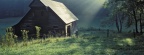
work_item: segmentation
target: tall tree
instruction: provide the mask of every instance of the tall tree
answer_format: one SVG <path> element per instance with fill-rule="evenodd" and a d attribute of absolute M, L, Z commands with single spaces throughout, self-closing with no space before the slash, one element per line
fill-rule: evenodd
<path fill-rule="evenodd" d="M 134 24 L 135 26 L 135 32 L 138 33 L 139 33 L 139 29 L 142 34 L 143 30 L 142 32 L 143 20 L 143 16 L 144 4 L 144 0 L 108 0 L 108 3 L 106 5 L 112 10 L 116 10 L 114 12 L 110 12 L 114 14 L 121 13 L 123 13 L 123 15 L 117 15 L 120 17 L 124 15 L 124 17 L 123 18 L 128 20 L 127 24 L 129 25 L 126 27 L 129 27 Z M 138 28 L 139 27 L 141 28 Z"/>
<path fill-rule="evenodd" d="M 115 1 L 114 3 L 113 0 L 109 0 L 107 4 L 106 2 L 106 9 L 107 7 L 110 11 L 110 15 L 111 14 L 109 17 L 111 23 L 111 19 L 112 21 L 113 19 L 118 32 L 121 33 L 123 28 L 123 25 L 125 17 L 125 12 L 124 14 L 125 10 L 126 9 L 122 9 L 125 7 L 121 6 L 124 4 L 121 2 L 116 2 L 116 0 Z"/>

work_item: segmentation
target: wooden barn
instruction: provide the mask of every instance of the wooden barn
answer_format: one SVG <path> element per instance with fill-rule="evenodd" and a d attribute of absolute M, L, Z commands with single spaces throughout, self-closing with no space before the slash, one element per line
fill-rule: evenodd
<path fill-rule="evenodd" d="M 69 36 L 77 32 L 76 22 L 78 19 L 63 3 L 51 0 L 33 0 L 33 2 L 28 6 L 31 8 L 26 15 L 22 18 L 20 22 L 13 26 L 14 32 L 16 35 L 21 36 L 22 34 L 21 35 L 21 30 L 27 30 L 30 32 L 28 33 L 30 37 L 31 36 L 32 36 L 36 34 L 36 30 L 35 26 L 37 26 L 41 27 L 40 35 L 47 34 L 51 33 L 53 35 L 59 34 L 67 36 Z"/>

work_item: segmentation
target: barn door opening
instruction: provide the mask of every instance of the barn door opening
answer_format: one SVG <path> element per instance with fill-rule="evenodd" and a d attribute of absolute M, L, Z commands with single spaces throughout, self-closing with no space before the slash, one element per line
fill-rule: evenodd
<path fill-rule="evenodd" d="M 67 28 L 68 36 L 72 35 L 71 34 L 71 27 L 69 25 Z"/>

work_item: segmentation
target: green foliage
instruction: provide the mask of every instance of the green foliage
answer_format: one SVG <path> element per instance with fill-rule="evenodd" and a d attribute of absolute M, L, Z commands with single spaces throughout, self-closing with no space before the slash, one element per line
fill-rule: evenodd
<path fill-rule="evenodd" d="M 14 28 L 10 27 L 6 29 L 5 39 L 6 43 L 5 41 L 6 45 L 11 46 L 13 46 L 17 41 L 17 36 L 15 34 L 14 36 L 13 29 Z M 3 40 L 4 42 L 4 39 Z M 4 43 L 3 42 L 3 44 L 4 44 Z"/>
<path fill-rule="evenodd" d="M 36 37 L 39 38 L 40 37 L 40 33 L 41 27 L 37 26 L 35 26 L 36 30 Z"/>
<path fill-rule="evenodd" d="M 138 44 L 136 42 L 135 44 L 135 39 L 128 37 L 127 36 L 127 35 L 118 34 L 114 33 L 111 34 L 114 34 L 109 36 L 111 37 L 106 37 L 105 33 L 103 31 L 101 34 L 98 32 L 93 33 L 85 31 L 86 32 L 79 32 L 81 33 L 79 37 L 78 38 L 76 37 L 52 37 L 46 38 L 46 40 L 41 43 L 40 39 L 36 39 L 31 41 L 23 42 L 18 43 L 18 45 L 11 48 L 12 47 L 8 47 L 4 48 L 5 47 L 0 48 L 0 55 L 118 55 L 116 54 L 120 55 L 124 55 L 122 54 L 129 55 L 134 55 L 138 54 L 138 55 L 142 54 L 144 49 L 141 47 L 139 47 L 143 45 L 139 45 L 139 46 L 138 50 L 134 50 L 138 48 L 134 46 Z M 90 34 L 87 36 L 85 36 L 86 33 Z M 103 36 L 101 35 L 102 33 L 103 35 Z M 143 40 L 142 37 L 141 39 Z"/>
<path fill-rule="evenodd" d="M 29 40 L 28 39 L 28 32 L 30 31 L 25 30 L 21 30 L 23 39 L 25 41 Z"/>
<path fill-rule="evenodd" d="M 116 22 L 117 25 L 116 26 L 119 31 L 119 28 L 122 28 L 120 27 L 122 23 L 127 23 L 124 25 L 128 28 L 132 26 L 135 26 L 135 32 L 138 33 L 139 33 L 139 29 L 142 34 L 143 19 L 144 18 L 143 14 L 144 16 L 144 0 L 107 0 L 109 1 L 105 3 L 105 7 L 109 9 L 110 13 L 109 18 L 110 19 L 107 21 L 112 22 L 110 21 L 109 20 L 114 20 L 119 21 L 120 19 L 120 22 Z M 107 23 L 106 24 L 107 26 Z"/>
<path fill-rule="evenodd" d="M 2 38 L 1 41 L 2 39 L 1 44 L 3 46 L 12 46 L 17 42 L 16 39 L 17 41 L 17 36 L 15 34 L 14 36 L 13 29 L 12 27 L 8 27 L 6 30 L 6 33 L 4 37 L 0 37 Z"/>
<path fill-rule="evenodd" d="M 30 31 L 25 30 L 21 30 L 23 39 L 24 43 L 23 41 L 23 46 L 27 46 L 28 44 L 27 45 L 28 37 L 28 32 Z"/>

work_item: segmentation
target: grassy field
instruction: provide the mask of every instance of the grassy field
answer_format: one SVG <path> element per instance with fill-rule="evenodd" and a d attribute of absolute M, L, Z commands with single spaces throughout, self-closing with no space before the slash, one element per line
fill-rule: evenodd
<path fill-rule="evenodd" d="M 0 55 L 142 55 L 144 54 L 144 50 L 143 45 L 144 45 L 142 40 L 139 40 L 142 38 L 133 38 L 132 36 L 128 35 L 119 34 L 115 33 L 110 33 L 110 36 L 108 37 L 107 38 L 106 33 L 96 32 L 83 32 L 85 31 L 81 32 L 79 36 L 77 37 L 74 36 L 70 37 L 54 37 L 56 38 L 51 37 L 44 40 L 44 39 L 31 40 L 26 42 L 22 42 L 18 43 L 13 46 L 9 47 L 4 46 L 0 46 Z"/>

